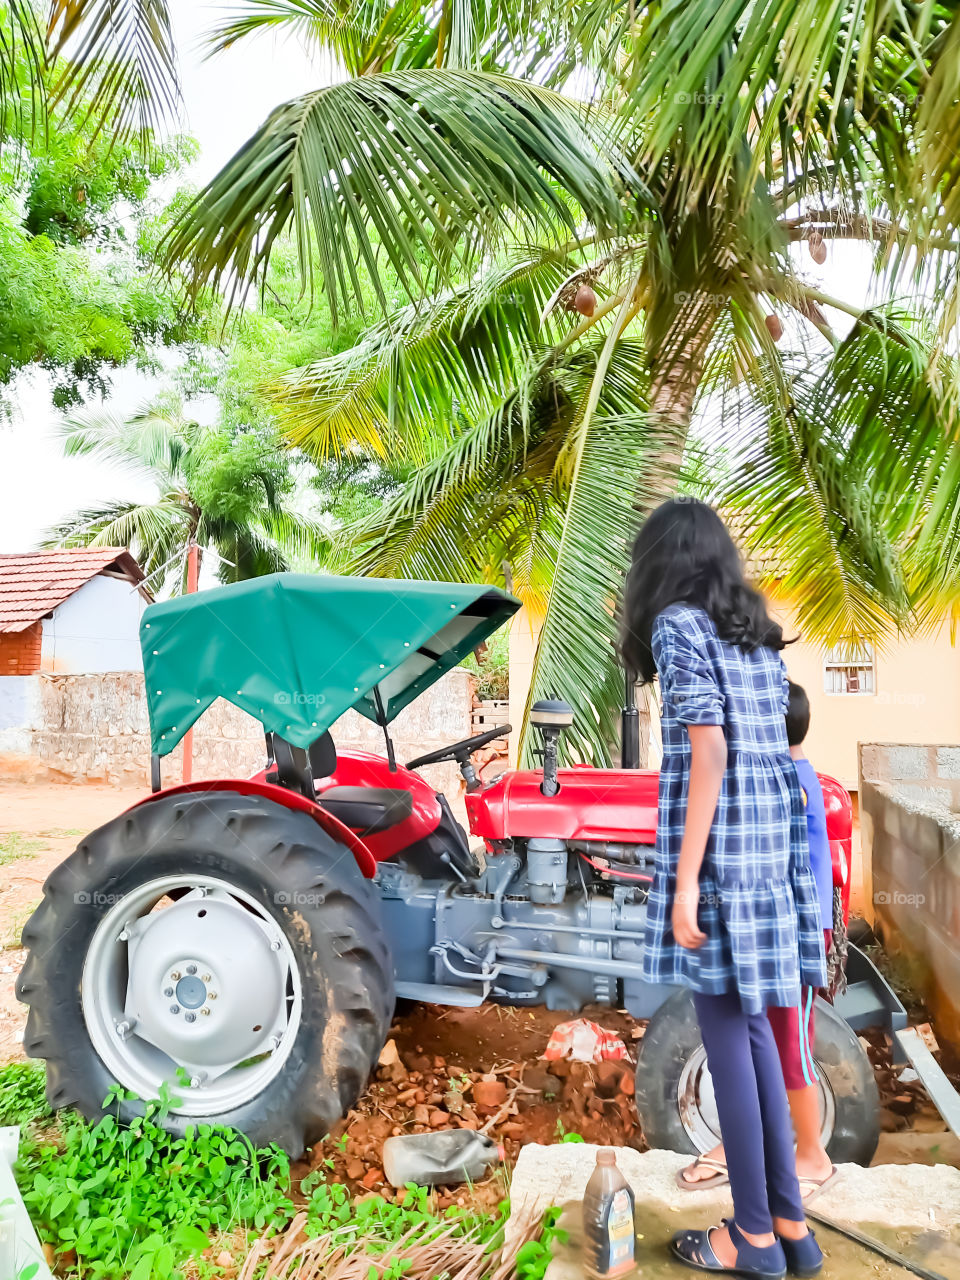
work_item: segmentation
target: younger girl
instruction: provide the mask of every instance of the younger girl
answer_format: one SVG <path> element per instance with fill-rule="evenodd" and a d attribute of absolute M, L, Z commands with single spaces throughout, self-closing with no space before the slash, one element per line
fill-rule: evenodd
<path fill-rule="evenodd" d="M 663 740 L 655 880 L 649 896 L 644 971 L 651 982 L 682 984 L 691 988 L 712 1076 L 734 1203 L 734 1219 L 708 1231 L 680 1231 L 671 1244 L 676 1257 L 696 1269 L 779 1279 L 786 1273 L 815 1276 L 823 1256 L 806 1224 L 794 1161 L 792 1132 L 781 1068 L 766 1008 L 798 1006 L 802 984 L 818 988 L 827 982 L 816 886 L 808 864 L 803 799 L 785 734 L 786 679 L 781 628 L 769 618 L 763 600 L 745 581 L 738 551 L 719 517 L 708 505 L 685 498 L 663 504 L 647 519 L 636 541 L 624 599 L 622 647 L 627 665 L 645 681 L 660 677 Z"/>

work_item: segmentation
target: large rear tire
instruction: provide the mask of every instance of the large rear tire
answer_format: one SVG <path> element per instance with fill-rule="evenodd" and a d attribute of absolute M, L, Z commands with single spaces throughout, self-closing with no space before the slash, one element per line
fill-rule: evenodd
<path fill-rule="evenodd" d="M 650 1147 L 695 1154 L 709 1150 L 721 1139 L 709 1072 L 693 1001 L 688 991 L 679 991 L 668 999 L 652 1017 L 641 1042 L 636 1071 L 636 1105 L 645 1138 Z M 816 1008 L 814 1054 L 819 1080 L 823 1143 L 834 1163 L 851 1162 L 869 1165 L 879 1141 L 879 1094 L 870 1061 L 852 1029 L 829 1004 L 818 998 Z"/>
<path fill-rule="evenodd" d="M 174 1099 L 164 1124 L 175 1133 L 198 1121 L 233 1126 L 259 1144 L 274 1142 L 295 1156 L 326 1133 L 358 1099 L 385 1040 L 394 1006 L 393 966 L 380 923 L 378 893 L 360 872 L 352 855 L 307 815 L 262 798 L 206 791 L 157 799 L 134 809 L 91 834 L 45 883 L 43 900 L 22 933 L 29 952 L 16 992 L 30 1006 L 24 1043 L 27 1054 L 47 1060 L 48 1098 L 55 1107 L 72 1105 L 96 1120 L 110 1086 L 119 1083 L 142 1099 L 120 1103 L 121 1118 L 131 1119 L 165 1086 Z"/>

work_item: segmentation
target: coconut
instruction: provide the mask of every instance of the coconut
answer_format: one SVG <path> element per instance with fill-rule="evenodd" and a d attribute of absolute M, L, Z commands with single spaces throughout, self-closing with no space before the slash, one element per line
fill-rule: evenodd
<path fill-rule="evenodd" d="M 573 309 L 585 317 L 592 317 L 597 307 L 597 295 L 589 284 L 583 283 L 578 288 L 573 300 Z"/>
<path fill-rule="evenodd" d="M 822 235 L 817 230 L 811 230 L 808 235 L 807 239 L 808 249 L 811 256 L 818 265 L 822 265 L 826 261 L 827 251 Z"/>
<path fill-rule="evenodd" d="M 773 341 L 778 343 L 783 335 L 783 329 L 782 324 L 778 316 L 774 312 L 766 315 L 764 321 L 767 329 Z"/>

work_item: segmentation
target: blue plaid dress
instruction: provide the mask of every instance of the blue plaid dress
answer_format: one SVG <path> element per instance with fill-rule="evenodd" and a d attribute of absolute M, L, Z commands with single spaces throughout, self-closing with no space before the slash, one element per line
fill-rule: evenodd
<path fill-rule="evenodd" d="M 749 653 L 720 639 L 707 612 L 695 607 L 675 604 L 656 616 L 651 644 L 661 686 L 663 759 L 660 775 L 655 877 L 649 896 L 643 966 L 647 981 L 683 985 L 709 995 L 737 989 L 745 1013 L 760 1013 L 766 1006 L 798 1006 L 801 984 L 819 988 L 826 984 L 824 945 L 815 879 L 810 868 L 802 793 L 785 735 L 786 671 L 778 652 L 763 647 Z M 671 923 L 677 864 L 685 823 L 691 748 L 686 725 L 723 725 L 728 751 L 728 762 L 700 875 L 699 927 L 708 937 L 699 949 L 682 949 L 674 940 Z"/>

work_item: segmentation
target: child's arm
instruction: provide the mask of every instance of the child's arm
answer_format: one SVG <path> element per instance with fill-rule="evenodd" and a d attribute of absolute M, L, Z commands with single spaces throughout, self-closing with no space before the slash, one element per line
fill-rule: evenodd
<path fill-rule="evenodd" d="M 727 745 L 722 725 L 688 724 L 687 728 L 691 745 L 691 755 L 686 818 L 677 869 L 677 882 L 672 917 L 672 927 L 677 943 L 682 947 L 696 949 L 706 940 L 697 923 L 697 909 L 699 898 L 699 874 L 715 814 L 723 776 L 727 765 Z"/>

